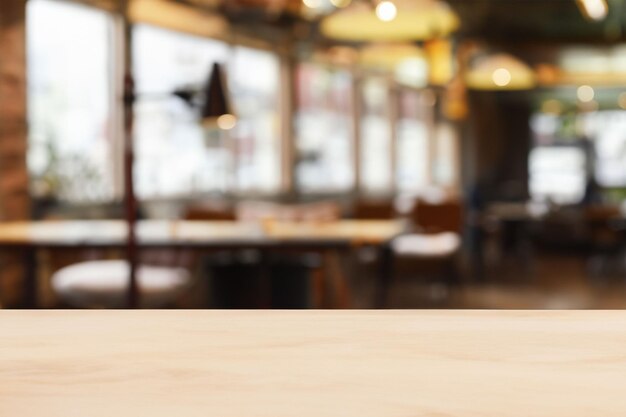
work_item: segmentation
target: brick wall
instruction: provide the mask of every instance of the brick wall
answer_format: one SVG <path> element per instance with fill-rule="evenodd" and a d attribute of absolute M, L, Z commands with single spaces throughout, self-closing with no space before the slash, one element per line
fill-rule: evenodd
<path fill-rule="evenodd" d="M 26 71 L 25 48 L 25 0 L 1 0 L 0 5 L 0 220 L 18 220 L 30 218 L 30 202 L 28 190 L 28 179 L 26 167 L 26 150 L 27 146 L 26 123 Z M 4 305 L 13 305 L 19 297 L 21 273 L 19 259 L 13 259 L 2 253 L 3 257 L 0 264 L 0 298 Z"/>

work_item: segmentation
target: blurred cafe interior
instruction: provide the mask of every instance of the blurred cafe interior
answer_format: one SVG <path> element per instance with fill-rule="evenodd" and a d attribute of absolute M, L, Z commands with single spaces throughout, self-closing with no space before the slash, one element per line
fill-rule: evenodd
<path fill-rule="evenodd" d="M 0 305 L 5 308 L 325 308 L 626 309 L 626 0 L 2 0 L 0 7 Z"/>

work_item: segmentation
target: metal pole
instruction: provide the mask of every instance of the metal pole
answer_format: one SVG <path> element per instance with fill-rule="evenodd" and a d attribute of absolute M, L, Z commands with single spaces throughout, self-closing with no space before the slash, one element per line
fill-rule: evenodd
<path fill-rule="evenodd" d="M 123 93 L 124 123 L 124 190 L 125 218 L 128 230 L 126 251 L 129 268 L 128 308 L 139 308 L 139 291 L 137 279 L 137 268 L 138 254 L 136 237 L 137 203 L 134 190 L 133 173 L 134 158 L 133 141 L 133 132 L 134 116 L 133 107 L 135 100 L 134 82 L 132 75 L 132 25 L 129 18 L 129 8 L 130 0 L 120 0 L 120 9 L 123 28 L 124 50 L 123 56 L 124 78 Z"/>

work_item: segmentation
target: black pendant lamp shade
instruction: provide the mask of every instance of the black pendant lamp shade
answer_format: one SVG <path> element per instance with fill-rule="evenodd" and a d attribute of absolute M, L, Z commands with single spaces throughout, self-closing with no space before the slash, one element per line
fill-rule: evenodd
<path fill-rule="evenodd" d="M 205 92 L 204 102 L 201 108 L 201 116 L 203 125 L 210 127 L 217 127 L 226 130 L 232 129 L 236 123 L 236 118 L 228 102 L 226 88 L 220 64 L 214 63 L 208 83 L 205 88 Z"/>

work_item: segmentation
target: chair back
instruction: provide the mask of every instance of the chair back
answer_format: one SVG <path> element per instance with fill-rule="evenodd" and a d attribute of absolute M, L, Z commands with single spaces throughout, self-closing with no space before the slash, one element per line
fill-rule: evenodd
<path fill-rule="evenodd" d="M 462 232 L 463 224 L 463 207 L 460 200 L 455 199 L 436 202 L 429 202 L 422 200 L 417 200 L 411 214 L 411 219 L 415 227 L 426 233 L 430 233 L 453 232 L 459 234 Z"/>
<path fill-rule="evenodd" d="M 392 219 L 396 217 L 396 212 L 393 200 L 359 200 L 354 204 L 353 214 L 353 218 L 358 219 L 387 220 Z"/>
<path fill-rule="evenodd" d="M 220 221 L 230 221 L 237 220 L 234 211 L 230 207 L 225 205 L 205 204 L 200 204 L 198 205 L 193 205 L 187 208 L 184 218 L 187 220 L 207 221 L 211 220 Z"/>

